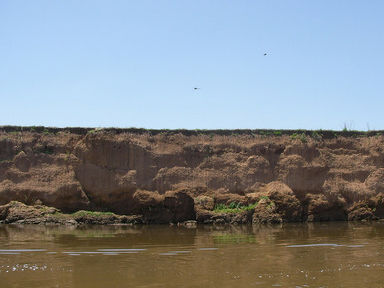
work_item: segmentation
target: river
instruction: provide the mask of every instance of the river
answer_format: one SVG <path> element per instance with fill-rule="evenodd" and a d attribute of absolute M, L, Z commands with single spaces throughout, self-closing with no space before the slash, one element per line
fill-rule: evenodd
<path fill-rule="evenodd" d="M 0 287 L 26 287 L 30 288 L 43 287 L 188 287 L 384 287 L 384 223 L 362 223 L 334 222 L 330 223 L 286 224 L 278 226 L 201 226 L 194 228 L 161 225 L 147 226 L 102 226 L 80 227 L 29 225 L 0 225 Z"/>

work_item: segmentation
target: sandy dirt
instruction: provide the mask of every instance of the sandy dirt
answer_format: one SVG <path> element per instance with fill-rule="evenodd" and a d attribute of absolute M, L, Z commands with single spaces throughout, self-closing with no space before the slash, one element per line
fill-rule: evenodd
<path fill-rule="evenodd" d="M 163 133 L 152 135 L 148 133 L 116 133 L 112 131 L 92 130 L 80 134 L 63 131 L 46 132 L 0 132 L 0 205 L 5 205 L 11 201 L 19 201 L 28 205 L 44 205 L 56 208 L 68 214 L 80 210 L 109 211 L 122 215 L 140 215 L 145 223 L 164 223 L 194 220 L 204 223 L 274 223 L 294 221 L 365 220 L 384 219 L 384 137 L 380 135 L 340 136 L 329 138 L 318 133 L 314 136 L 296 135 L 220 135 L 213 133 L 209 135 L 190 135 Z M 251 209 L 228 213 L 215 210 L 216 205 L 230 205 L 234 203 L 239 207 L 254 205 Z"/>

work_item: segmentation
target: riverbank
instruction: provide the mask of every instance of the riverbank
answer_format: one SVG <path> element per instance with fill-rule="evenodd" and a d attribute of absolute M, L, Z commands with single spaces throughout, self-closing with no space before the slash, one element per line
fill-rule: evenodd
<path fill-rule="evenodd" d="M 356 131 L 254 130 L 169 130 L 68 128 L 16 127 L 0 127 L 0 206 L 0 221 L 7 223 L 21 222 L 34 223 L 75 221 L 79 223 L 111 224 L 116 223 L 180 223 L 191 220 L 200 223 L 268 223 L 345 220 L 378 220 L 384 218 L 384 138 L 381 131 L 360 132 Z M 22 217 L 14 216 L 18 209 L 22 211 Z M 18 201 L 29 205 L 24 207 L 14 203 Z M 55 212 L 42 214 L 41 209 Z"/>

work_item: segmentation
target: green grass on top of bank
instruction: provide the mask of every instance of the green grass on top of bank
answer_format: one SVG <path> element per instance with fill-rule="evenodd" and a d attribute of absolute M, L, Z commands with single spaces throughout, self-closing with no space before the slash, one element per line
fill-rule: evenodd
<path fill-rule="evenodd" d="M 384 135 L 384 130 L 361 131 L 348 129 L 345 127 L 341 130 L 324 130 L 320 129 L 316 130 L 294 129 L 150 129 L 130 127 L 131 128 L 118 128 L 114 127 L 104 128 L 72 127 L 60 128 L 56 127 L 34 126 L 0 126 L 0 132 L 3 132 L 15 134 L 21 132 L 28 132 L 39 133 L 47 135 L 55 134 L 60 132 L 67 133 L 71 133 L 81 135 L 100 133 L 120 134 L 125 133 L 139 134 L 160 135 L 172 135 L 181 134 L 187 136 L 205 135 L 210 136 L 218 135 L 225 136 L 236 136 L 240 135 L 257 136 L 278 136 L 305 137 L 329 139 L 341 136 L 346 137 L 363 137 Z"/>

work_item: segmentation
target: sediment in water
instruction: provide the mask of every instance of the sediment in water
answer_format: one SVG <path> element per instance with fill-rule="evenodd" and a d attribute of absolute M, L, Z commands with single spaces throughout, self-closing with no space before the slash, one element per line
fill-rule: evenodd
<path fill-rule="evenodd" d="M 275 223 L 299 221 L 360 220 L 375 220 L 384 218 L 384 138 L 381 131 L 368 132 L 237 130 L 198 131 L 192 130 L 96 129 L 80 128 L 8 127 L 0 127 L 0 206 L 0 220 L 7 223 L 18 222 L 50 222 L 65 223 L 71 219 L 77 222 L 106 224 L 119 223 L 173 223 L 195 220 L 200 223 Z M 97 214 L 83 213 L 83 220 L 64 217 L 62 222 L 57 216 L 75 212 L 80 210 L 109 211 L 115 213 Z M 41 210 L 59 209 L 41 216 Z M 18 203 L 10 201 L 17 201 L 30 205 L 25 207 Z"/>

